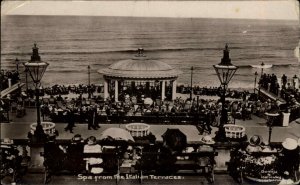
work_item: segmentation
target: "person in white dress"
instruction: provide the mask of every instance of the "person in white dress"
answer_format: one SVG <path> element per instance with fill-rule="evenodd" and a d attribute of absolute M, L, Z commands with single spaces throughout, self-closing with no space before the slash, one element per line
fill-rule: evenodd
<path fill-rule="evenodd" d="M 101 165 L 103 161 L 101 157 L 87 157 L 89 158 L 85 158 L 86 162 L 86 170 L 94 174 L 98 174 L 103 172 L 103 167 L 102 169 Z M 94 136 L 90 136 L 88 139 L 87 143 L 84 147 L 84 154 L 89 154 L 94 153 L 92 154 L 102 153 L 102 147 L 98 144 L 96 143 L 96 139 Z"/>

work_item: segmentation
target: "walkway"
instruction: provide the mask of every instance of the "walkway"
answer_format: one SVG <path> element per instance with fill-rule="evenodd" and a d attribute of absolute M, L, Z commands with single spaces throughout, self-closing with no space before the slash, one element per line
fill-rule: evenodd
<path fill-rule="evenodd" d="M 26 84 L 19 82 L 15 84 L 10 87 L 5 89 L 6 90 L 1 91 L 1 98 L 2 98 L 11 93 L 19 88 L 20 88 Z"/>
<path fill-rule="evenodd" d="M 260 88 L 260 93 L 261 93 L 269 98 L 274 101 L 279 100 L 281 104 L 286 104 L 286 101 L 280 97 L 279 97 L 276 95 L 262 88 Z M 257 87 L 257 92 L 259 92 L 259 90 Z"/>
<path fill-rule="evenodd" d="M 1 139 L 8 137 L 15 139 L 27 139 L 27 134 L 30 128 L 30 124 L 35 122 L 36 118 L 36 109 L 27 109 L 27 115 L 22 118 L 17 118 L 11 114 L 12 119 L 10 123 L 1 123 Z M 101 128 L 97 130 L 87 130 L 87 124 L 76 124 L 76 127 L 74 129 L 74 133 L 65 132 L 64 129 L 67 124 L 65 123 L 57 123 L 56 128 L 59 133 L 58 139 L 71 139 L 76 133 L 81 134 L 84 139 L 92 135 L 96 136 L 98 138 L 103 130 L 110 127 L 118 127 L 125 128 L 125 125 L 113 124 L 100 124 Z M 155 135 L 158 141 L 161 141 L 162 139 L 161 135 L 169 128 L 177 128 L 181 130 L 187 137 L 188 142 L 195 142 L 200 141 L 201 137 L 198 130 L 196 126 L 190 125 L 159 125 L 151 125 L 150 131 Z M 246 127 L 246 134 L 250 137 L 253 135 L 261 135 L 266 142 L 268 138 L 268 131 L 269 129 L 266 125 L 266 120 L 252 115 L 252 120 L 236 120 L 236 124 Z M 290 123 L 288 127 L 274 127 L 272 134 L 272 142 L 281 142 L 288 137 L 293 138 L 298 140 L 300 137 L 300 125 L 295 121 Z M 211 136 L 214 137 L 217 128 L 213 127 Z"/>

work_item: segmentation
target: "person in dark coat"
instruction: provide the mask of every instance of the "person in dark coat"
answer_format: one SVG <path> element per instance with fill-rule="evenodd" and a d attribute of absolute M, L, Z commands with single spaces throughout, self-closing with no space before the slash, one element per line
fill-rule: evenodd
<path fill-rule="evenodd" d="M 92 107 L 89 107 L 89 109 L 87 113 L 88 117 L 88 130 L 91 130 L 92 127 L 95 131 L 96 130 L 98 129 L 96 125 L 95 127 L 95 120 L 97 112 L 94 111 L 96 110 Z"/>
<path fill-rule="evenodd" d="M 294 174 L 299 168 L 299 147 L 297 141 L 291 138 L 286 138 L 284 142 L 282 144 L 283 148 L 280 154 L 280 161 L 281 167 L 280 165 L 281 174 L 282 174 L 286 171 L 290 173 L 288 174 Z"/>
<path fill-rule="evenodd" d="M 55 141 L 55 137 L 53 137 L 49 138 L 49 141 L 44 144 L 44 165 L 46 168 L 46 174 L 47 174 L 46 178 L 46 182 L 49 182 L 51 179 L 52 174 L 53 174 L 64 168 L 64 163 L 66 154 L 65 154 L 66 152 L 64 148 L 56 143 Z"/>
<path fill-rule="evenodd" d="M 74 173 L 81 173 L 85 168 L 85 164 L 83 159 L 83 155 L 84 141 L 81 136 L 80 134 L 75 134 L 71 141 L 68 145 L 66 150 L 67 154 L 67 156 L 66 154 L 68 160 L 66 165 L 69 170 Z"/>
<path fill-rule="evenodd" d="M 99 123 L 100 119 L 100 115 L 99 117 L 97 110 L 97 107 L 95 106 L 93 110 L 93 124 L 95 128 L 100 128 Z"/>
<path fill-rule="evenodd" d="M 282 88 L 285 89 L 286 87 L 287 81 L 287 77 L 284 73 L 283 75 L 282 78 Z"/>
<path fill-rule="evenodd" d="M 73 128 L 75 125 L 75 117 L 74 112 L 73 110 L 69 110 L 67 114 L 67 120 L 68 124 L 66 128 L 65 127 L 65 131 L 68 131 L 69 129 L 70 133 L 73 133 Z"/>

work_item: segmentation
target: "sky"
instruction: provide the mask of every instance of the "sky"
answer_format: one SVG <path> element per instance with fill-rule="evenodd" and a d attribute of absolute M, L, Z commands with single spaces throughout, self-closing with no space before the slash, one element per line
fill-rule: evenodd
<path fill-rule="evenodd" d="M 198 18 L 226 18 L 249 19 L 264 19 L 287 20 L 299 20 L 299 4 L 297 0 L 261 0 L 257 1 L 253 0 L 246 1 L 242 0 L 226 1 L 228 0 L 198 1 L 56 1 L 58 0 L 52 1 L 15 1 L 3 0 L 1 4 L 1 16 L 8 15 L 70 15 L 93 16 L 115 16 L 150 17 L 167 17 Z"/>

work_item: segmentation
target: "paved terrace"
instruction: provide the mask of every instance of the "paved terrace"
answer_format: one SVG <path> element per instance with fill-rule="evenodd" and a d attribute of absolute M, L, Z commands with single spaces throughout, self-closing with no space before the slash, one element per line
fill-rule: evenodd
<path fill-rule="evenodd" d="M 32 108 L 26 110 L 27 114 L 22 118 L 16 118 L 13 112 L 10 117 L 11 119 L 10 123 L 1 123 L 1 139 L 5 138 L 20 139 L 27 139 L 27 134 L 30 129 L 30 124 L 36 122 L 36 109 Z M 101 128 L 97 130 L 87 130 L 87 124 L 75 124 L 76 126 L 73 131 L 75 133 L 70 133 L 63 130 L 67 124 L 65 123 L 57 123 L 56 128 L 59 133 L 58 139 L 70 139 L 76 134 L 81 134 L 84 139 L 92 135 L 98 138 L 103 130 L 110 127 L 118 127 L 125 128 L 125 124 L 100 124 Z M 195 142 L 200 141 L 201 137 L 198 130 L 196 126 L 190 125 L 170 125 L 172 124 L 164 125 L 165 124 L 160 125 L 156 124 L 157 125 L 151 125 L 150 130 L 156 137 L 157 141 L 162 141 L 161 135 L 169 128 L 177 128 L 181 130 L 187 137 L 188 142 Z M 266 125 L 266 120 L 252 115 L 252 120 L 236 120 L 236 124 L 246 127 L 246 133 L 248 137 L 257 134 L 262 136 L 265 142 L 268 138 L 268 131 L 269 129 Z M 272 134 L 272 142 L 281 142 L 288 137 L 293 138 L 298 140 L 300 137 L 300 119 L 290 123 L 288 127 L 274 127 Z M 213 138 L 216 130 L 217 132 L 217 128 L 211 127 L 213 128 L 212 135 Z"/>

